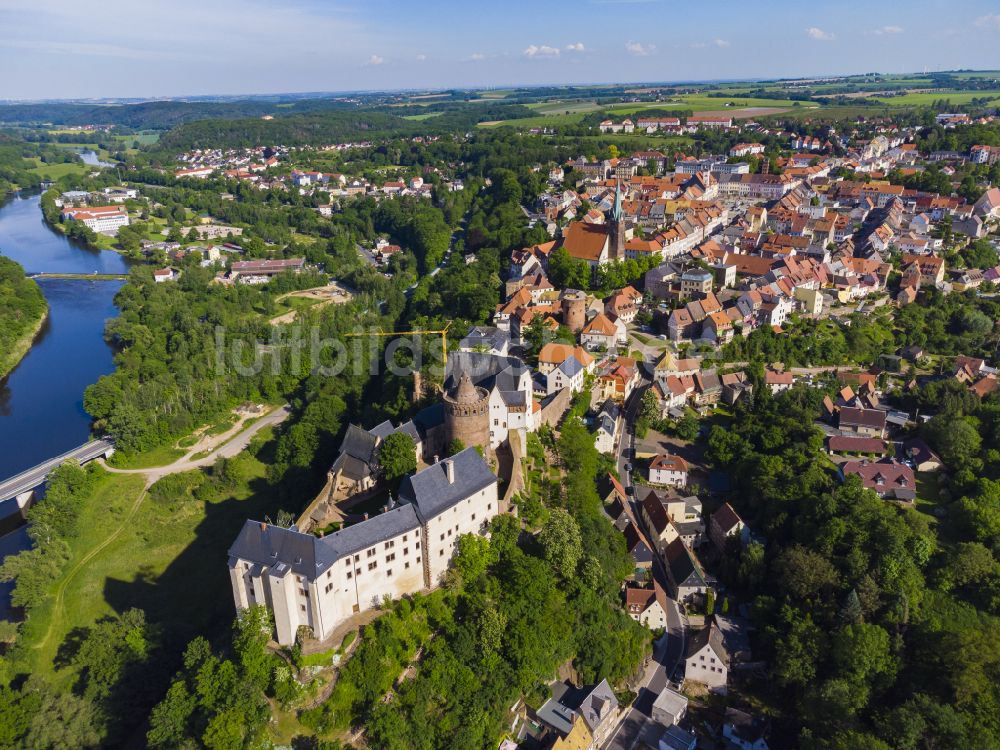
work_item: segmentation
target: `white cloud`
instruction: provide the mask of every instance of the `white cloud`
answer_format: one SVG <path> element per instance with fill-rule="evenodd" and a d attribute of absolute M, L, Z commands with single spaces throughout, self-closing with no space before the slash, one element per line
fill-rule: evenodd
<path fill-rule="evenodd" d="M 420 53 L 416 55 L 416 60 L 419 61 L 423 61 L 427 59 L 427 58 L 426 54 Z"/>
<path fill-rule="evenodd" d="M 470 57 L 471 60 L 476 61 L 480 61 L 485 59 L 486 55 L 482 53 L 473 53 Z"/>
<path fill-rule="evenodd" d="M 903 32 L 903 28 L 896 25 L 887 25 L 869 32 L 877 36 L 886 35 L 899 34 Z"/>
<path fill-rule="evenodd" d="M 975 21 L 975 26 L 983 28 L 988 28 L 1000 30 L 1000 13 L 988 14 L 978 17 Z"/>
<path fill-rule="evenodd" d="M 560 51 L 558 48 L 546 45 L 537 45 L 531 44 L 523 51 L 523 55 L 530 58 L 539 57 L 559 57 Z"/>
<path fill-rule="evenodd" d="M 822 41 L 830 41 L 836 38 L 833 33 L 825 31 L 817 27 L 811 27 L 806 29 L 806 33 L 811 39 Z"/>
<path fill-rule="evenodd" d="M 730 41 L 723 39 L 717 38 L 712 41 L 717 47 L 722 48 L 726 48 L 730 46 Z"/>
<path fill-rule="evenodd" d="M 703 49 L 707 47 L 707 43 L 703 42 L 692 42 L 689 46 L 693 49 Z"/>
<path fill-rule="evenodd" d="M 376 54 L 372 54 L 368 61 L 368 65 L 375 66 L 380 65 L 384 63 L 384 58 Z"/>
<path fill-rule="evenodd" d="M 647 56 L 653 53 L 656 48 L 654 44 L 644 44 L 634 41 L 630 41 L 625 44 L 626 51 L 631 54 L 637 56 Z"/>
<path fill-rule="evenodd" d="M 576 42 L 578 43 L 574 43 L 566 45 L 566 50 L 576 52 L 581 52 L 585 51 L 584 43 L 580 42 Z"/>

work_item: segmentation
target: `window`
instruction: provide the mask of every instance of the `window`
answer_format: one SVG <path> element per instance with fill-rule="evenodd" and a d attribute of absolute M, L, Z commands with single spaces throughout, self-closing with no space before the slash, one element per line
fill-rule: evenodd
<path fill-rule="evenodd" d="M 418 540 L 415 545 L 415 549 L 420 549 L 420 543 Z"/>
<path fill-rule="evenodd" d="M 299 593 L 304 597 L 308 597 L 308 592 L 306 589 L 302 588 L 303 589 L 299 589 Z"/>
<path fill-rule="evenodd" d="M 353 574 L 351 570 L 347 571 L 347 579 L 351 579 L 353 576 Z"/>
<path fill-rule="evenodd" d="M 444 552 L 443 548 L 442 550 L 439 551 L 439 556 L 443 556 Z"/>
<path fill-rule="evenodd" d="M 404 548 L 403 551 L 404 556 L 407 556 L 409 551 L 408 547 L 406 548 Z"/>
<path fill-rule="evenodd" d="M 303 612 L 307 611 L 306 610 L 306 606 L 304 605 L 300 605 L 300 610 Z"/>
<path fill-rule="evenodd" d="M 390 554 L 386 556 L 386 562 L 388 563 L 394 561 L 396 557 L 395 553 L 390 553 Z"/>
<path fill-rule="evenodd" d="M 408 535 L 406 534 L 404 534 L 402 540 L 404 542 L 406 542 L 408 539 Z"/>
<path fill-rule="evenodd" d="M 404 564 L 404 569 L 408 569 L 410 568 L 410 564 L 407 560 Z"/>
<path fill-rule="evenodd" d="M 368 558 L 372 557 L 376 554 L 376 550 L 373 548 L 368 550 L 367 549 L 366 555 Z"/>
<path fill-rule="evenodd" d="M 476 520 L 476 514 L 473 513 L 471 517 L 471 520 L 474 521 Z"/>
<path fill-rule="evenodd" d="M 369 571 L 374 570 L 377 566 L 377 561 L 372 562 L 368 564 L 368 569 Z"/>
<path fill-rule="evenodd" d="M 421 558 L 418 556 L 416 559 L 416 563 L 418 563 L 418 565 L 421 561 Z"/>
<path fill-rule="evenodd" d="M 459 530 L 459 526 L 457 523 L 455 527 L 455 531 L 457 534 Z"/>
<path fill-rule="evenodd" d="M 452 530 L 449 528 L 447 532 L 447 536 L 449 536 L 449 538 L 452 534 Z"/>
<path fill-rule="evenodd" d="M 440 537 L 440 539 L 442 542 L 445 538 L 445 534 L 442 533 Z"/>
<path fill-rule="evenodd" d="M 494 426 L 499 426 L 499 419 L 494 419 Z"/>
<path fill-rule="evenodd" d="M 492 509 L 492 505 L 491 503 L 487 505 L 487 509 L 490 510 Z"/>
<path fill-rule="evenodd" d="M 354 557 L 354 561 L 357 562 L 360 560 L 360 555 L 358 554 L 357 553 Z"/>
<path fill-rule="evenodd" d="M 391 577 L 392 575 L 392 571 L 391 569 L 387 569 L 386 574 L 387 577 Z"/>

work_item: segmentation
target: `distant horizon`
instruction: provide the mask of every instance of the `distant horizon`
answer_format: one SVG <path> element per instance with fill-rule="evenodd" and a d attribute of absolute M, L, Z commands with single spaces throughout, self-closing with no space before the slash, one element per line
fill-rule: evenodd
<path fill-rule="evenodd" d="M 997 72 L 1000 78 L 1000 68 L 962 68 L 919 71 L 871 71 L 846 73 L 811 73 L 794 76 L 695 78 L 652 81 L 636 80 L 573 82 L 506 83 L 477 86 L 424 86 L 343 90 L 299 90 L 236 92 L 221 92 L 198 94 L 172 94 L 141 96 L 56 97 L 37 99 L 20 99 L 0 98 L 0 106 L 16 106 L 38 104 L 81 104 L 100 105 L 105 102 L 109 106 L 158 102 L 176 102 L 269 99 L 293 97 L 303 100 L 337 97 L 431 93 L 455 91 L 477 91 L 555 88 L 590 88 L 624 86 L 669 87 L 740 83 L 771 83 L 850 78 L 872 75 L 885 76 L 926 76 L 940 74 Z"/>
<path fill-rule="evenodd" d="M 559 80 L 564 85 L 599 85 L 621 81 L 769 80 L 801 77 L 803 65 L 831 76 L 845 75 L 847 66 L 857 70 L 923 70 L 988 69 L 997 65 L 996 47 L 1000 36 L 1000 9 L 986 0 L 959 0 L 948 5 L 946 16 L 934 0 L 914 0 L 902 8 L 853 0 L 842 0 L 835 14 L 788 0 L 759 4 L 700 4 L 679 9 L 668 0 L 583 0 L 572 7 L 517 0 L 501 5 L 432 0 L 417 4 L 386 0 L 285 0 L 279 4 L 258 0 L 177 0 L 169 5 L 153 2 L 107 3 L 100 10 L 59 0 L 0 0 L 0 68 L 17 73 L 0 80 L 0 100 L 26 102 L 79 100 L 168 99 L 213 96 L 251 96 L 260 91 L 354 92 L 494 88 L 505 86 L 536 86 Z"/>

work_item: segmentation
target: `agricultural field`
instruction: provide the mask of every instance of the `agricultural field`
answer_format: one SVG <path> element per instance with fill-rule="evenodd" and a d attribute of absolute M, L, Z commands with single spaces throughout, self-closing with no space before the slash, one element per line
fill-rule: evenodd
<path fill-rule="evenodd" d="M 73 174 L 85 174 L 94 169 L 93 167 L 80 163 L 70 163 L 44 164 L 37 158 L 31 159 L 36 165 L 30 171 L 37 174 L 47 180 L 55 180 L 66 175 Z"/>
<path fill-rule="evenodd" d="M 934 101 L 946 100 L 957 105 L 967 104 L 973 100 L 986 98 L 990 100 L 990 105 L 1000 101 L 1000 90 L 961 91 L 937 89 L 918 92 L 909 92 L 901 96 L 885 97 L 875 97 L 880 101 L 891 106 L 930 106 Z"/>

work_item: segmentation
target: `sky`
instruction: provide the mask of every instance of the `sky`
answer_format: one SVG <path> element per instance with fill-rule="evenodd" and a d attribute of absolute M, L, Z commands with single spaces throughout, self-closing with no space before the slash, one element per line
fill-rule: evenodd
<path fill-rule="evenodd" d="M 1000 65 L 1000 2 L 908 0 L 904 2 L 746 0 L 572 0 L 483 2 L 447 0 L 185 0 L 0 0 L 0 99 L 151 97 L 589 83 L 691 81 L 955 69 L 997 69 Z"/>

